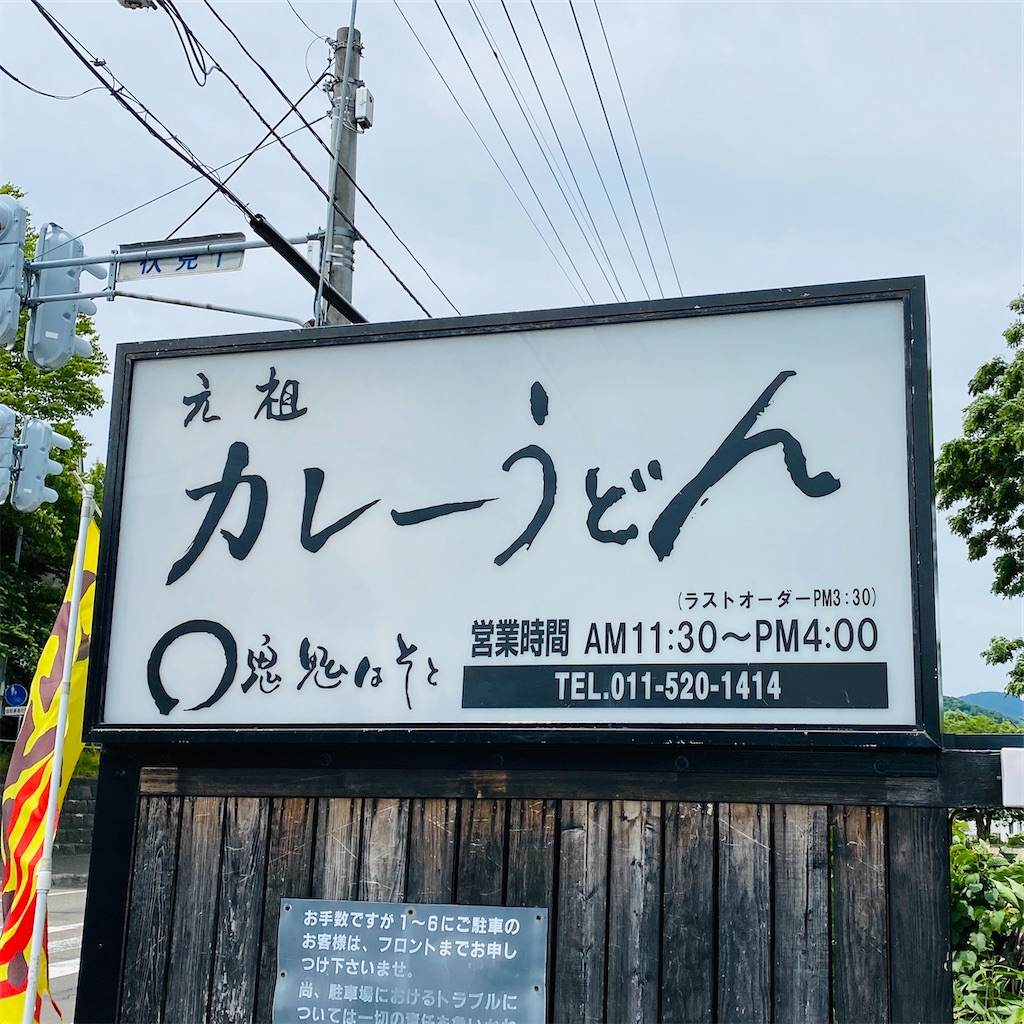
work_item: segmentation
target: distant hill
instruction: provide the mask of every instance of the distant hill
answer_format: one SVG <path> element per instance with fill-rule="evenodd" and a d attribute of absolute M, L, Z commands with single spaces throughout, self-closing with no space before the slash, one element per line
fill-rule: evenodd
<path fill-rule="evenodd" d="M 1024 700 L 999 691 L 983 691 L 964 695 L 961 699 L 965 702 L 979 706 L 991 712 L 997 712 L 1010 718 L 1019 723 L 1024 721 Z"/>
<path fill-rule="evenodd" d="M 970 716 L 981 716 L 986 717 L 998 723 L 1005 722 L 1014 725 L 1023 724 L 1017 719 L 980 705 L 967 702 L 964 698 L 950 697 L 943 697 L 943 704 L 942 709 L 944 714 L 953 711 L 961 712 Z"/>

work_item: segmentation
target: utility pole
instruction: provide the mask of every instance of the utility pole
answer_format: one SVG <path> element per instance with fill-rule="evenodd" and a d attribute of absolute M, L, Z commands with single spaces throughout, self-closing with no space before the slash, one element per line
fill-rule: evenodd
<path fill-rule="evenodd" d="M 332 92 L 333 105 L 332 128 L 332 196 L 334 205 L 328 210 L 323 277 L 343 297 L 351 303 L 355 234 L 354 228 L 355 202 L 356 153 L 360 122 L 365 128 L 372 119 L 372 98 L 368 117 L 364 108 L 357 117 L 356 104 L 362 47 L 360 32 L 351 26 L 338 28 L 335 55 L 335 82 Z M 349 322 L 334 308 L 326 305 L 320 314 L 324 323 L 336 324 Z M 363 88 L 359 93 L 368 96 Z M 361 107 L 367 102 L 361 98 Z"/>

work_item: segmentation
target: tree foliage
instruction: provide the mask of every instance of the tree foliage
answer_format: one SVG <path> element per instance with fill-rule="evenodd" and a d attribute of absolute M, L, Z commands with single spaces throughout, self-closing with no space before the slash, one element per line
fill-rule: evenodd
<path fill-rule="evenodd" d="M 940 509 L 956 508 L 948 520 L 952 532 L 966 540 L 969 558 L 974 560 L 993 555 L 993 593 L 1010 598 L 1024 595 L 1024 347 L 1024 293 L 1009 303 L 1016 319 L 1003 334 L 1013 357 L 996 356 L 981 366 L 968 386 L 972 400 L 964 412 L 963 435 L 943 445 L 936 466 L 935 483 Z M 990 664 L 1010 664 L 1007 691 L 1024 696 L 1024 638 L 993 637 L 990 647 L 982 654 Z"/>
<path fill-rule="evenodd" d="M 64 473 L 49 480 L 59 497 L 55 504 L 45 504 L 33 514 L 18 513 L 10 504 L 0 505 L 0 659 L 7 657 L 7 681 L 29 682 L 41 649 L 47 639 L 63 596 L 78 530 L 80 491 L 74 474 L 87 449 L 85 439 L 75 425 L 76 417 L 87 416 L 102 407 L 104 399 L 96 380 L 108 368 L 90 317 L 79 316 L 76 332 L 90 341 L 94 353 L 89 357 L 75 357 L 60 370 L 45 373 L 28 362 L 22 353 L 29 312 L 23 309 L 17 341 L 12 351 L 0 350 L 0 403 L 16 410 L 20 416 L 31 415 L 43 419 L 73 442 L 69 452 L 53 451 L 50 456 L 64 465 Z M 103 467 L 97 464 L 85 475 L 87 482 L 102 485 Z M 0 191 L 21 198 L 22 192 L 10 184 L 0 186 Z M 30 231 L 25 253 L 33 255 L 37 235 Z"/>

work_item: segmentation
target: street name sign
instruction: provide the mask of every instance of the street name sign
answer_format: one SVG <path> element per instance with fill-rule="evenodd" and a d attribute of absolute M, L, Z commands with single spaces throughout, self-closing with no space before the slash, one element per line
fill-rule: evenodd
<path fill-rule="evenodd" d="M 242 269 L 244 250 L 224 252 L 198 252 L 182 255 L 168 254 L 186 248 L 200 249 L 205 246 L 215 247 L 219 245 L 245 242 L 244 233 L 222 233 L 212 235 L 148 242 L 133 243 L 120 246 L 118 251 L 121 256 L 138 255 L 136 259 L 124 260 L 117 263 L 116 280 L 118 284 L 133 281 L 163 281 L 188 277 L 200 274 L 236 271 Z"/>

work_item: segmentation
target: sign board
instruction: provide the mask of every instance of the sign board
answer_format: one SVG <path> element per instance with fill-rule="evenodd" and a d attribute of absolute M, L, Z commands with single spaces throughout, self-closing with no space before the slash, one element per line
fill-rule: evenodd
<path fill-rule="evenodd" d="M 5 705 L 3 708 L 3 717 L 15 717 L 22 718 L 25 716 L 27 709 L 25 706 L 11 706 Z"/>
<path fill-rule="evenodd" d="M 6 704 L 13 707 L 21 707 L 27 704 L 29 696 L 28 689 L 24 685 L 16 683 L 11 683 L 4 688 L 3 695 L 3 699 Z"/>
<path fill-rule="evenodd" d="M 541 909 L 298 899 L 282 899 L 278 937 L 278 969 L 272 1020 L 279 1023 L 307 1020 L 422 1024 L 424 1018 L 456 1024 L 544 1024 L 546 1003 L 547 910 Z"/>
<path fill-rule="evenodd" d="M 715 738 L 756 735 L 769 742 L 886 742 L 931 745 L 938 736 L 926 316 L 922 278 L 544 313 L 119 347 L 101 595 L 93 716 L 101 731 L 145 734 L 254 728 L 295 735 L 318 731 L 462 738 L 481 735 L 666 737 L 696 730 Z"/>
<path fill-rule="evenodd" d="M 205 245 L 214 246 L 220 244 L 245 241 L 244 233 L 222 233 L 213 235 L 149 242 L 135 243 L 119 246 L 119 253 L 123 255 L 139 254 L 137 260 L 119 262 L 117 266 L 116 281 L 120 283 L 142 280 L 149 282 L 183 278 L 200 274 L 241 270 L 245 251 L 195 253 L 186 255 L 166 255 L 165 253 L 190 247 L 198 249 Z"/>

